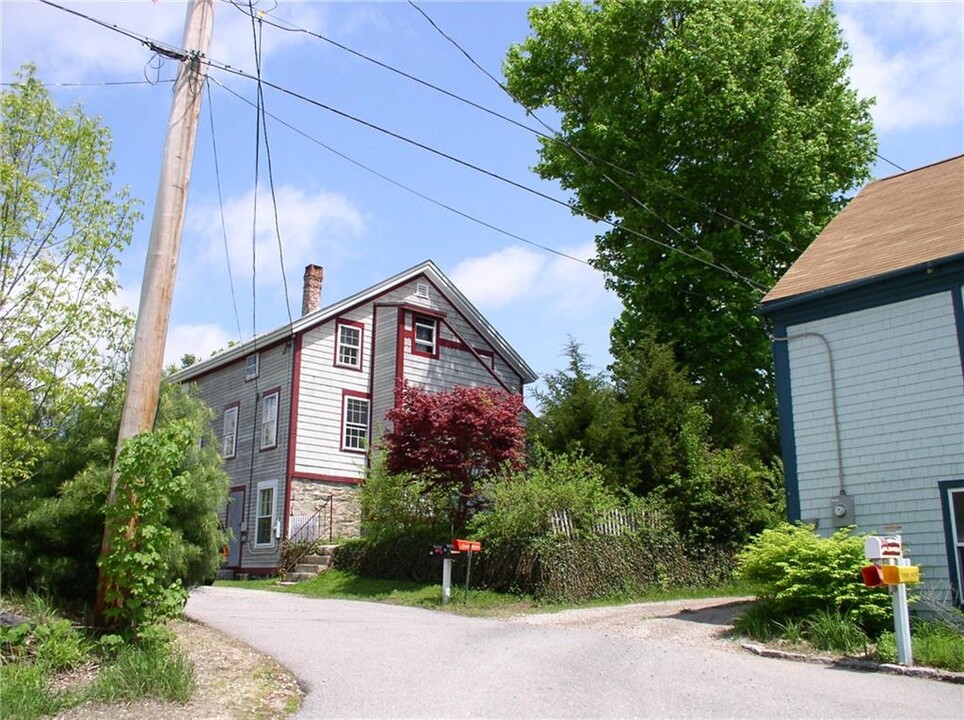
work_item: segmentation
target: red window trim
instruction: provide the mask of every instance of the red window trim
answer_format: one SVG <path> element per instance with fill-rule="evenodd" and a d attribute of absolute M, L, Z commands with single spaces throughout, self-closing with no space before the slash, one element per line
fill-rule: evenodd
<path fill-rule="evenodd" d="M 340 444 L 340 451 L 348 453 L 365 455 L 368 451 L 368 447 L 364 448 L 351 448 L 345 446 L 345 433 L 346 425 L 345 412 L 348 398 L 365 399 L 368 404 L 368 421 L 366 429 L 366 444 L 370 445 L 371 439 L 371 395 L 365 392 L 342 389 L 341 412 L 341 421 L 339 426 Z"/>
<path fill-rule="evenodd" d="M 434 359 L 438 359 L 441 345 L 441 325 L 440 318 L 413 311 L 412 315 L 410 351 L 412 355 Z M 416 325 L 419 320 L 430 321 L 434 324 L 434 332 L 433 353 L 428 353 L 417 349 L 417 329 Z"/>
<path fill-rule="evenodd" d="M 365 326 L 362 322 L 340 318 L 336 318 L 335 323 L 335 335 L 333 365 L 335 367 L 361 372 L 363 370 L 364 346 L 364 340 Z M 340 338 L 340 328 L 342 325 L 353 327 L 359 330 L 359 337 L 358 358 L 359 362 L 357 366 L 339 362 Z"/>

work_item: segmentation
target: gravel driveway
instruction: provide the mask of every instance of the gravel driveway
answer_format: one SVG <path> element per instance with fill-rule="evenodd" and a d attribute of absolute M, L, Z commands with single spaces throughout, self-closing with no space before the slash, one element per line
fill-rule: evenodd
<path fill-rule="evenodd" d="M 232 588 L 208 587 L 193 592 L 185 612 L 270 654 L 295 673 L 309 692 L 298 718 L 359 717 L 497 717 L 530 718 L 554 717 L 805 718 L 962 718 L 964 686 L 885 675 L 855 673 L 826 666 L 781 662 L 732 651 L 733 644 L 718 637 L 733 609 L 715 609 L 713 601 L 693 601 L 583 610 L 502 620 L 468 618 L 421 609 L 360 602 L 310 599 L 298 596 Z"/>

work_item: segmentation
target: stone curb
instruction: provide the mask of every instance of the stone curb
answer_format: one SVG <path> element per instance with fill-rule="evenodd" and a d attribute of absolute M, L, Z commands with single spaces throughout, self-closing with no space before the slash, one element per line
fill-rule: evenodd
<path fill-rule="evenodd" d="M 758 656 L 802 662 L 808 662 L 828 665 L 867 672 L 880 672 L 911 677 L 916 677 L 964 685 L 964 673 L 947 671 L 928 667 L 910 667 L 853 658 L 835 658 L 823 655 L 811 655 L 779 650 L 756 644 L 743 642 L 739 644 L 741 648 Z"/>

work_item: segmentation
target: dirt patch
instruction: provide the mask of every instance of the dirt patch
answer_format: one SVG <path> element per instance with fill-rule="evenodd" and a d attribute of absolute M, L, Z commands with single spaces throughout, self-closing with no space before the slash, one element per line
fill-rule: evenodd
<path fill-rule="evenodd" d="M 512 617 L 508 621 L 527 624 L 572 627 L 592 630 L 610 636 L 621 636 L 647 639 L 691 646 L 703 646 L 740 652 L 740 642 L 731 635 L 734 618 L 746 608 L 752 597 L 678 600 L 618 606 L 571 610 L 555 613 Z"/>
<path fill-rule="evenodd" d="M 170 625 L 177 635 L 178 646 L 186 653 L 194 664 L 197 687 L 191 699 L 184 704 L 147 700 L 125 703 L 87 703 L 57 716 L 63 720 L 89 720 L 109 718 L 115 720 L 246 720 L 287 717 L 299 708 L 304 694 L 293 675 L 272 659 L 255 651 L 243 643 L 202 624 L 181 620 Z"/>

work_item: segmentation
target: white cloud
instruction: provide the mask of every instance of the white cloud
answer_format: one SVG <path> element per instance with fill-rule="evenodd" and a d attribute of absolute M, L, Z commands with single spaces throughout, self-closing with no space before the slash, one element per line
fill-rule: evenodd
<path fill-rule="evenodd" d="M 4 2 L 1 9 L 3 74 L 6 80 L 23 62 L 32 61 L 38 65 L 41 78 L 50 82 L 103 81 L 153 75 L 148 66 L 153 53 L 138 41 L 61 10 L 33 2 Z M 186 2 L 167 0 L 132 2 L 66 2 L 69 9 L 178 48 L 182 44 Z M 216 2 L 212 45 L 209 57 L 247 71 L 254 72 L 252 31 L 249 17 L 225 3 Z M 322 10 L 314 3 L 284 2 L 277 12 L 285 21 L 320 32 L 324 32 Z M 263 34 L 263 58 L 267 57 L 310 40 L 308 36 L 265 26 Z M 167 69 L 162 72 L 162 77 L 174 77 L 174 61 L 165 60 Z"/>
<path fill-rule="evenodd" d="M 360 212 L 344 195 L 322 191 L 310 193 L 294 186 L 282 186 L 276 189 L 278 213 L 286 273 L 290 286 L 299 284 L 303 267 L 312 262 L 324 265 L 354 255 L 353 243 L 365 229 L 365 222 Z M 252 220 L 254 216 L 254 190 L 225 201 L 223 211 L 231 268 L 235 281 L 250 279 L 252 271 Z M 255 266 L 259 285 L 279 287 L 281 278 L 278 242 L 274 226 L 274 212 L 269 191 L 263 187 L 258 197 L 257 226 L 255 237 Z M 221 211 L 216 204 L 202 204 L 189 209 L 186 234 L 200 236 L 203 248 L 203 258 L 209 266 L 221 268 L 225 264 L 224 241 L 221 224 Z"/>
<path fill-rule="evenodd" d="M 586 315 L 596 311 L 601 304 L 608 304 L 612 299 L 611 293 L 605 289 L 603 274 L 572 259 L 517 247 L 508 247 L 489 255 L 468 259 L 460 263 L 450 274 L 452 280 L 466 296 L 484 312 L 499 309 L 522 302 L 538 305 L 552 314 Z M 594 254 L 594 244 L 590 242 L 577 247 L 562 249 L 567 254 L 585 261 Z"/>
<path fill-rule="evenodd" d="M 876 105 L 872 111 L 877 129 L 882 132 L 932 127 L 961 122 L 964 92 L 964 6 L 959 2 L 946 3 L 932 2 L 852 3 L 837 3 L 840 23 L 852 57 L 851 79 L 862 96 L 876 96 Z"/>
<path fill-rule="evenodd" d="M 476 305 L 487 310 L 499 309 L 519 300 L 531 293 L 546 265 L 546 255 L 516 247 L 509 247 L 490 255 L 464 260 L 452 271 L 451 278 L 457 287 Z"/>
<path fill-rule="evenodd" d="M 230 340 L 234 339 L 220 326 L 212 324 L 183 324 L 170 327 L 168 334 L 165 350 L 164 363 L 165 367 L 173 364 L 179 366 L 181 358 L 186 354 L 192 354 L 203 360 L 208 357 L 216 350 L 225 348 Z"/>

